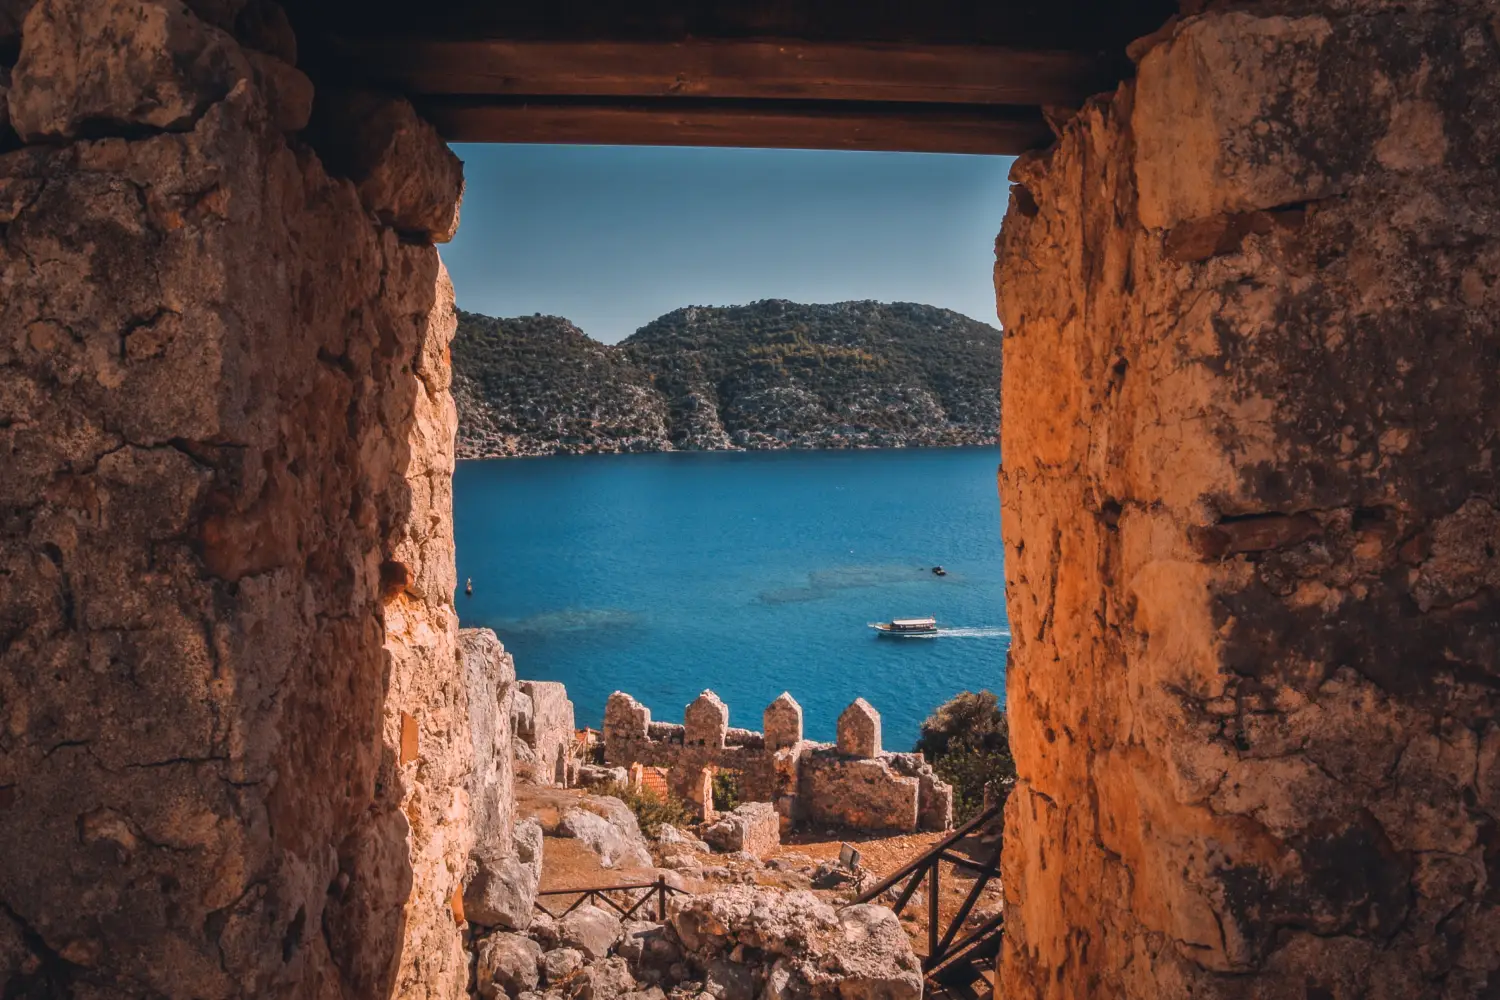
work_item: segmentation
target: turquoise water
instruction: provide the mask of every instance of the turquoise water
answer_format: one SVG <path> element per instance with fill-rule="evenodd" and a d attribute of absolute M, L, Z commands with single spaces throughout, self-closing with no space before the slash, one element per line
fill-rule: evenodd
<path fill-rule="evenodd" d="M 831 741 L 838 713 L 858 695 L 881 711 L 886 749 L 909 749 L 929 710 L 964 688 L 1002 691 L 1009 632 L 1005 613 L 995 448 L 909 450 L 606 455 L 460 462 L 454 479 L 459 580 L 472 577 L 475 593 L 456 597 L 463 625 L 493 627 L 516 659 L 519 676 L 566 683 L 581 725 L 599 726 L 608 694 L 620 688 L 644 701 L 657 719 L 681 722 L 683 707 L 705 688 L 713 688 L 729 705 L 731 725 L 760 730 L 762 709 L 784 689 L 803 705 L 807 737 Z M 944 631 L 936 638 L 883 639 L 866 625 L 874 620 L 934 614 Z M 929 572 L 938 563 L 949 571 L 942 579 Z"/>

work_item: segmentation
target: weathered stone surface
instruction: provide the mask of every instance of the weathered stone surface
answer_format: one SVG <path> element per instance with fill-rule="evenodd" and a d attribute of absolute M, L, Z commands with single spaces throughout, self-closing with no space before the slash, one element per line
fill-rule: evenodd
<path fill-rule="evenodd" d="M 607 745 L 611 738 L 622 740 L 643 740 L 648 738 L 651 721 L 650 710 L 631 696 L 621 691 L 614 691 L 607 700 L 603 727 Z"/>
<path fill-rule="evenodd" d="M 520 734 L 532 748 L 536 758 L 533 780 L 538 784 L 565 787 L 567 783 L 567 768 L 575 733 L 574 709 L 563 684 L 556 682 L 523 681 L 519 687 L 531 703 L 530 717 Z"/>
<path fill-rule="evenodd" d="M 540 883 L 544 845 L 542 827 L 533 819 L 529 818 L 515 825 L 513 843 L 509 850 L 496 850 L 497 845 L 491 845 L 488 850 L 477 851 L 473 860 L 473 873 L 464 888 L 463 907 L 466 919 L 475 926 L 525 931 L 535 918 L 534 903 Z"/>
<path fill-rule="evenodd" d="M 479 996 L 488 1000 L 509 996 L 514 997 L 523 992 L 535 989 L 539 982 L 543 954 L 538 944 L 524 935 L 501 932 L 493 934 L 479 941 L 476 951 L 476 983 Z"/>
<path fill-rule="evenodd" d="M 434 242 L 449 242 L 456 231 L 464 186 L 462 164 L 432 126 L 419 117 L 408 101 L 361 92 L 319 91 L 315 107 L 317 146 L 333 171 L 353 179 L 362 202 L 384 224 Z"/>
<path fill-rule="evenodd" d="M 26 17 L 37 0 L 0 0 L 0 58 L 9 63 L 14 61 L 15 54 L 19 50 L 23 24 Z"/>
<path fill-rule="evenodd" d="M 881 751 L 880 715 L 864 698 L 857 698 L 840 715 L 837 724 L 837 746 L 840 753 L 852 756 L 871 758 L 878 756 Z"/>
<path fill-rule="evenodd" d="M 560 940 L 565 946 L 578 949 L 590 963 L 603 959 L 622 935 L 622 922 L 610 912 L 586 903 L 557 921 Z"/>
<path fill-rule="evenodd" d="M 494 856 L 508 851 L 512 841 L 513 778 L 511 750 L 511 700 L 515 692 L 514 662 L 492 630 L 485 629 L 461 629 L 457 635 L 468 691 L 468 725 L 474 760 L 469 787 L 469 809 L 475 842 L 475 856 Z M 535 840 L 540 841 L 540 827 L 536 828 Z"/>
<path fill-rule="evenodd" d="M 684 716 L 685 740 L 686 744 L 716 748 L 725 747 L 729 713 L 727 705 L 711 690 L 705 690 L 686 708 Z"/>
<path fill-rule="evenodd" d="M 252 78 L 265 101 L 273 126 L 285 132 L 298 132 L 305 128 L 310 121 L 314 99 L 314 90 L 311 80 L 294 66 L 273 56 L 258 52 L 246 51 L 245 56 L 252 69 Z"/>
<path fill-rule="evenodd" d="M 558 943 L 556 920 L 548 913 L 537 910 L 532 913 L 531 923 L 526 932 L 546 950 L 555 948 Z"/>
<path fill-rule="evenodd" d="M 573 808 L 564 813 L 558 824 L 558 835 L 579 839 L 598 855 L 601 867 L 612 868 L 621 865 L 643 867 L 651 866 L 651 857 L 632 813 L 627 826 L 584 808 Z"/>
<path fill-rule="evenodd" d="M 563 947 L 547 952 L 541 961 L 545 980 L 548 987 L 557 985 L 576 973 L 583 967 L 585 959 L 584 953 L 575 948 Z"/>
<path fill-rule="evenodd" d="M 108 996 L 211 997 L 318 995 L 338 982 L 352 995 L 461 995 L 468 975 L 452 904 L 469 850 L 467 690 L 454 645 L 450 500 L 453 419 L 444 349 L 453 329 L 452 294 L 435 251 L 373 224 L 347 184 L 330 179 L 312 155 L 288 147 L 233 40 L 175 3 L 45 4 L 32 11 L 9 106 L 50 143 L 0 156 L 0 452 L 0 577 L 21 583 L 0 588 L 0 696 L 8 726 L 0 743 L 0 784 L 13 808 L 0 808 L 0 910 L 76 969 L 75 990 Z M 36 978 L 6 984 L 13 993 L 44 988 Z M 83 129 L 95 139 L 58 143 Z"/>
<path fill-rule="evenodd" d="M 746 803 L 736 807 L 732 812 L 723 815 L 704 831 L 704 839 L 717 850 L 724 852 L 744 851 L 762 859 L 780 849 L 780 819 L 771 803 Z"/>
<path fill-rule="evenodd" d="M 631 973 L 626 962 L 621 958 L 613 956 L 584 967 L 566 989 L 567 995 L 573 1000 L 610 1000 L 630 994 L 636 990 L 638 985 Z"/>
<path fill-rule="evenodd" d="M 663 845 L 679 847 L 694 851 L 706 852 L 710 850 L 709 845 L 701 839 L 684 832 L 669 824 L 662 823 L 658 827 L 655 834 L 656 840 Z"/>
<path fill-rule="evenodd" d="M 1019 160 L 995 272 L 1005 336 L 1001 484 L 1012 643 L 1006 699 L 1020 779 L 1006 806 L 1004 994 L 1008 997 L 1245 998 L 1479 995 L 1500 976 L 1499 913 L 1485 870 L 1497 847 L 1494 807 L 1481 805 L 1480 751 L 1496 718 L 1500 608 L 1485 544 L 1500 493 L 1490 449 L 1500 400 L 1500 198 L 1492 181 L 1500 148 L 1500 66 L 1491 7 L 1312 1 L 1188 17 L 1144 55 L 1135 84 L 1084 108 L 1051 151 Z"/>
<path fill-rule="evenodd" d="M 921 783 L 919 778 L 900 775 L 881 759 L 852 759 L 846 756 L 814 754 L 804 763 L 800 803 L 810 823 L 851 829 L 912 832 L 918 829 Z"/>
<path fill-rule="evenodd" d="M 10 125 L 8 97 L 12 78 L 11 70 L 7 67 L 0 65 L 0 149 L 8 148 L 14 138 Z"/>
<path fill-rule="evenodd" d="M 861 905 L 836 910 L 808 891 L 785 893 L 746 885 L 679 899 L 671 907 L 671 924 L 680 941 L 705 968 L 716 969 L 723 990 L 750 988 L 752 996 L 816 998 L 857 997 L 866 1000 L 919 1000 L 923 992 L 920 965 L 895 914 L 883 907 Z M 748 984 L 726 966 L 746 961 L 751 955 L 755 964 L 740 966 L 750 972 Z"/>
<path fill-rule="evenodd" d="M 180 0 L 121 0 L 112 4 L 83 0 L 42 0 L 26 19 L 26 32 L 9 100 L 13 127 L 24 140 L 73 137 L 85 130 L 98 134 L 130 128 L 179 129 L 189 127 L 212 105 L 224 99 L 237 83 L 253 73 L 244 53 L 229 35 L 197 18 Z"/>
<path fill-rule="evenodd" d="M 763 728 L 765 745 L 773 751 L 796 745 L 803 740 L 803 715 L 801 707 L 788 692 L 783 692 L 766 709 L 763 714 Z"/>
<path fill-rule="evenodd" d="M 681 960 L 682 954 L 675 938 L 664 924 L 649 921 L 633 920 L 624 922 L 621 939 L 616 946 L 616 953 L 628 962 L 632 970 L 638 975 L 645 969 L 664 970 Z"/>

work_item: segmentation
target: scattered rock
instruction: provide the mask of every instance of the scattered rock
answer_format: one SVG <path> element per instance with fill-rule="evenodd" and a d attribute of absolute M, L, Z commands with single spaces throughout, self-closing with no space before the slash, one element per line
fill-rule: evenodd
<path fill-rule="evenodd" d="M 624 924 L 621 938 L 616 948 L 616 953 L 625 959 L 638 976 L 645 969 L 667 970 L 682 958 L 682 952 L 675 939 L 664 924 L 644 921 L 631 921 Z"/>
<path fill-rule="evenodd" d="M 620 920 L 605 910 L 587 904 L 579 907 L 558 921 L 559 940 L 565 945 L 580 950 L 589 961 L 597 961 L 604 958 L 621 936 L 622 924 Z"/>
<path fill-rule="evenodd" d="M 500 932 L 481 939 L 477 949 L 476 979 L 480 996 L 490 1000 L 503 996 L 515 996 L 522 992 L 533 990 L 538 985 L 542 951 L 535 941 L 524 935 Z"/>
<path fill-rule="evenodd" d="M 623 863 L 648 868 L 652 862 L 633 816 L 630 814 L 630 829 L 624 831 L 613 821 L 583 808 L 574 808 L 564 814 L 558 825 L 559 835 L 578 839 L 588 845 L 599 857 L 601 866 L 611 868 Z"/>
<path fill-rule="evenodd" d="M 581 969 L 586 958 L 582 952 L 574 948 L 563 947 L 547 952 L 542 958 L 542 967 L 547 986 L 555 986 Z"/>
<path fill-rule="evenodd" d="M 660 844 L 678 846 L 697 852 L 708 853 L 711 849 L 706 842 L 669 824 L 663 823 L 658 826 L 656 833 L 656 839 Z"/>
<path fill-rule="evenodd" d="M 568 985 L 567 992 L 575 1000 L 609 1000 L 634 991 L 637 985 L 624 960 L 618 957 L 610 957 L 585 967 Z"/>
<path fill-rule="evenodd" d="M 708 963 L 705 973 L 704 992 L 719 1000 L 754 1000 L 756 991 L 756 977 L 754 968 L 723 958 L 718 958 Z"/>
<path fill-rule="evenodd" d="M 780 846 L 780 819 L 771 803 L 744 803 L 705 829 L 704 839 L 717 850 L 729 852 L 743 851 L 757 859 L 777 851 Z"/>
<path fill-rule="evenodd" d="M 709 973 L 708 991 L 725 1000 L 737 1000 L 740 996 L 835 998 L 842 1000 L 921 1000 L 922 982 L 920 964 L 895 914 L 883 907 L 864 904 L 837 910 L 808 891 L 783 893 L 763 888 L 733 887 L 681 900 L 674 908 L 670 920 L 680 942 Z M 749 995 L 738 992 L 745 988 L 741 975 L 718 963 L 737 968 L 753 969 Z"/>
<path fill-rule="evenodd" d="M 703 867 L 700 861 L 692 854 L 673 854 L 664 857 L 662 863 L 663 867 L 677 871 L 694 872 L 701 872 Z"/>
<path fill-rule="evenodd" d="M 556 947 L 559 941 L 556 919 L 549 913 L 533 909 L 528 934 L 546 950 Z"/>
<path fill-rule="evenodd" d="M 534 904 L 540 880 L 543 846 L 542 829 L 533 818 L 517 823 L 513 840 L 514 855 L 496 858 L 483 856 L 473 859 L 474 873 L 465 888 L 463 899 L 466 920 L 478 926 L 517 930 L 527 930 L 534 917 Z"/>

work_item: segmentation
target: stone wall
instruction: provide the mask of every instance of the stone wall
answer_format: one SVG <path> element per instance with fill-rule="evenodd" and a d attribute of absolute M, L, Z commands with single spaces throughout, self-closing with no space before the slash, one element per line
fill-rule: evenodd
<path fill-rule="evenodd" d="M 863 699 L 857 699 L 840 718 L 838 746 L 802 740 L 801 707 L 785 692 L 763 714 L 771 740 L 760 732 L 728 727 L 729 708 L 709 690 L 685 708 L 685 725 L 653 722 L 648 708 L 626 693 L 615 691 L 607 701 L 603 731 L 607 764 L 628 768 L 639 765 L 667 768 L 671 793 L 701 805 L 704 769 L 737 771 L 741 800 L 774 803 L 786 826 L 807 822 L 839 825 L 862 830 L 945 830 L 952 826 L 952 789 L 935 775 L 920 754 L 894 754 L 878 750 L 879 714 Z M 872 756 L 858 756 L 871 748 Z"/>
<path fill-rule="evenodd" d="M 575 736 L 574 709 L 563 684 L 556 682 L 520 681 L 520 689 L 530 702 L 523 724 L 518 727 L 518 736 L 531 748 L 535 763 L 532 769 L 532 780 L 537 784 L 563 787 L 567 786 L 567 764 Z"/>
<path fill-rule="evenodd" d="M 1005 337 L 1002 498 L 1012 644 L 1007 678 L 1011 736 L 1020 778 L 1006 810 L 1004 995 L 1008 997 L 1480 997 L 1500 983 L 1500 492 L 1495 455 L 1500 424 L 1500 45 L 1493 4 L 1332 1 L 1214 7 L 1141 44 L 1138 80 L 1072 118 L 1054 149 L 1018 161 L 995 274 Z"/>
<path fill-rule="evenodd" d="M 0 38 L 0 359 L 0 843 L 0 993 L 9 996 L 461 996 L 468 974 L 452 904 L 471 844 L 469 685 L 457 659 L 450 496 L 454 426 L 445 347 L 454 330 L 452 291 L 432 243 L 451 235 L 462 178 L 457 162 L 404 103 L 382 101 L 333 112 L 314 146 L 305 141 L 314 94 L 272 3 L 202 3 L 203 18 L 176 0 L 40 0 L 25 19 L 20 38 Z"/>

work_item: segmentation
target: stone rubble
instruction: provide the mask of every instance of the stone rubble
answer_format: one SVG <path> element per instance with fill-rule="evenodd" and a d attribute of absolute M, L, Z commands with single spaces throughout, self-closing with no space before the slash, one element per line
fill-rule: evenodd
<path fill-rule="evenodd" d="M 758 858 L 765 858 L 780 849 L 780 819 L 771 803 L 753 802 L 742 804 L 704 828 L 703 839 L 716 850 L 723 852 L 743 852 Z"/>
<path fill-rule="evenodd" d="M 612 912 L 585 903 L 556 922 L 556 936 L 542 931 L 550 924 L 539 918 L 528 935 L 494 933 L 477 941 L 476 985 L 484 1000 L 505 996 L 518 1000 L 702 1000 L 921 1000 L 921 967 L 896 916 L 885 908 L 865 905 L 835 907 L 808 893 L 741 885 L 703 894 L 671 897 L 666 923 L 644 920 L 620 921 Z"/>

